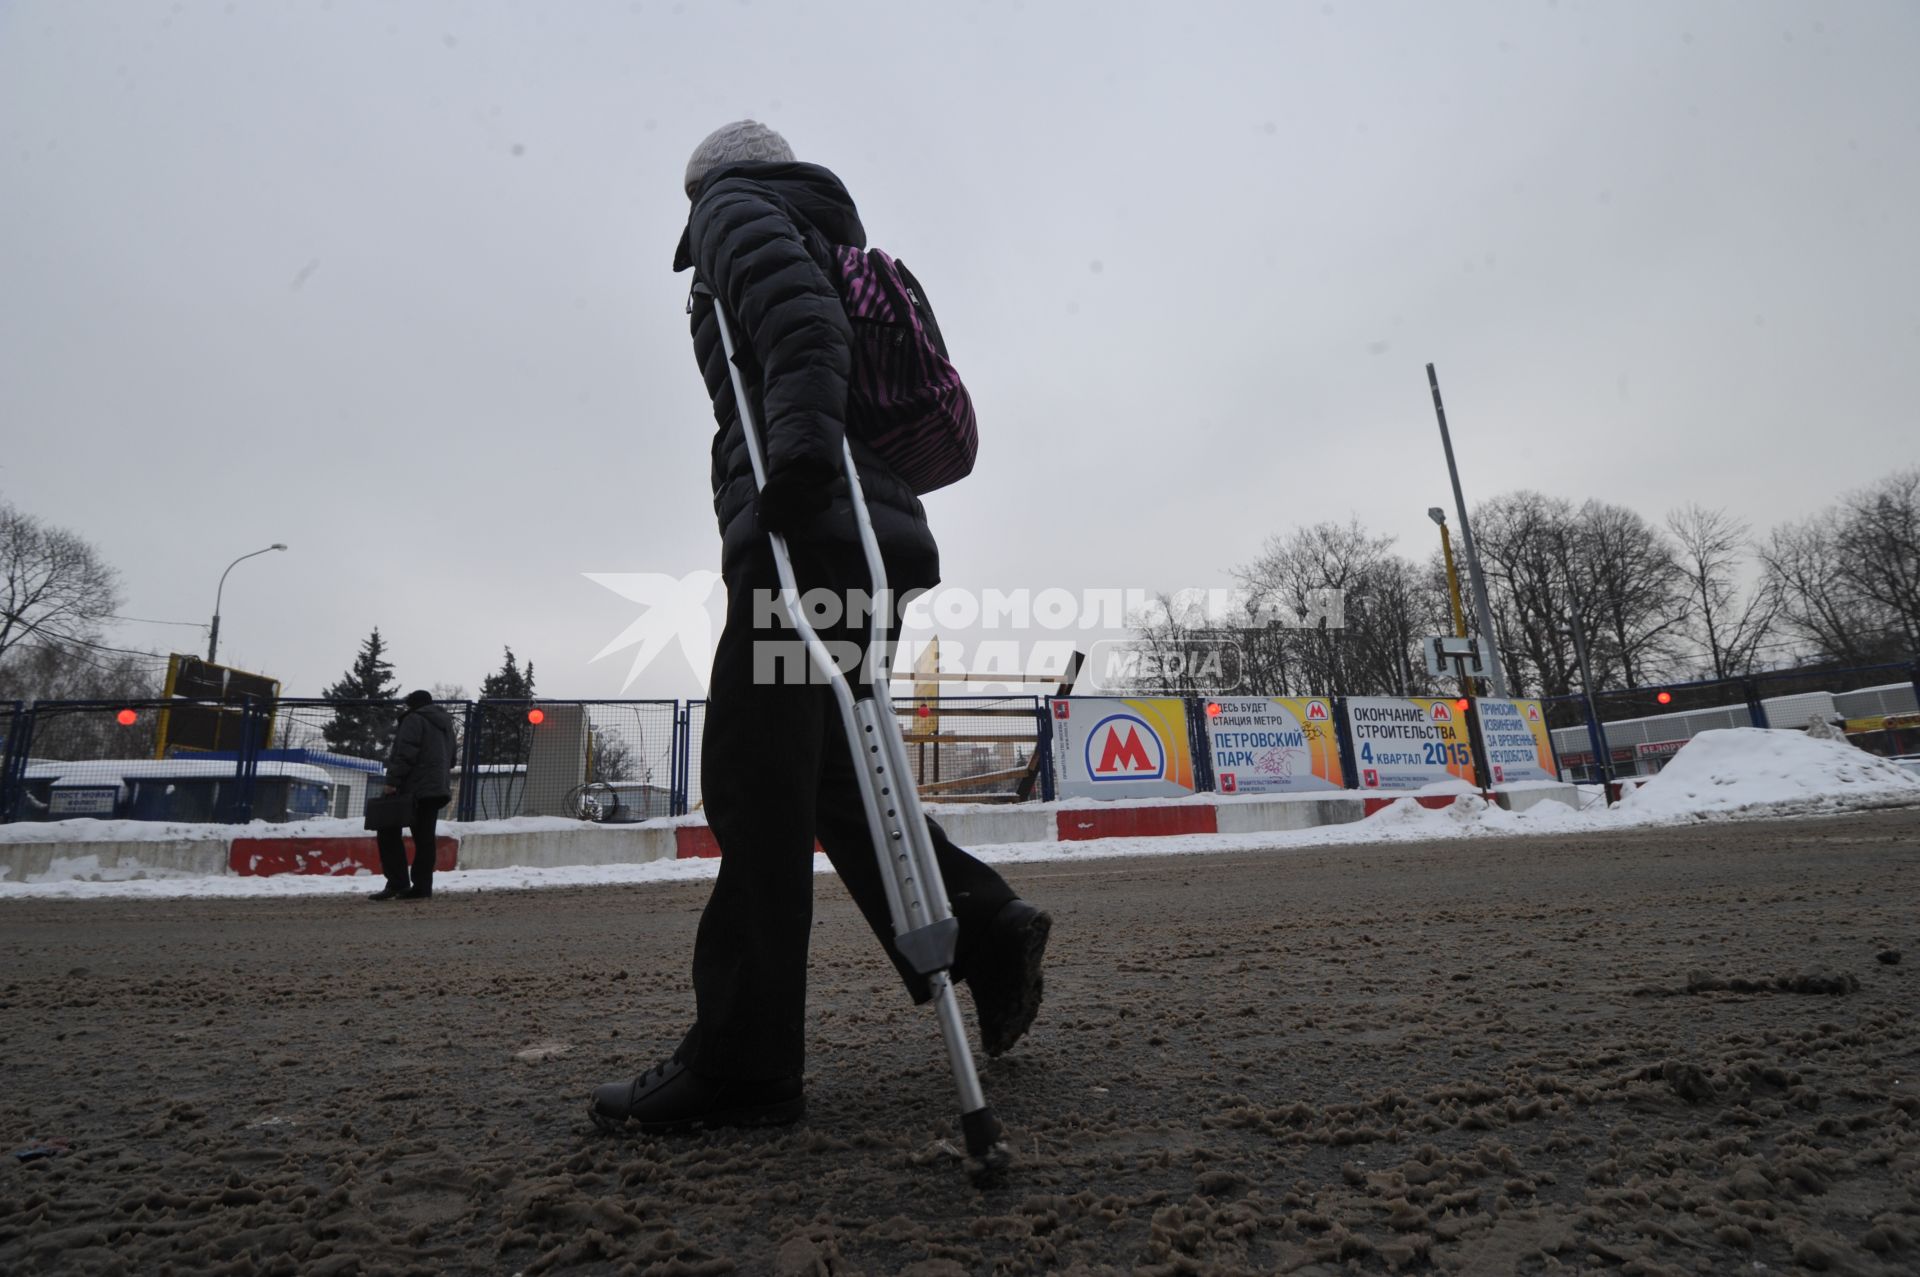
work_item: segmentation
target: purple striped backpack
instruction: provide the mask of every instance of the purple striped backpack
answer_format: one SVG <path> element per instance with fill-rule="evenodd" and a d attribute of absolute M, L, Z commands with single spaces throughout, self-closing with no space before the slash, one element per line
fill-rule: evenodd
<path fill-rule="evenodd" d="M 977 425 L 971 398 L 949 358 L 945 342 L 923 289 L 904 264 L 880 250 L 840 245 L 830 246 L 836 284 L 852 326 L 853 344 L 848 410 L 848 428 L 918 494 L 928 493 L 966 478 L 974 466 L 977 450 Z"/>

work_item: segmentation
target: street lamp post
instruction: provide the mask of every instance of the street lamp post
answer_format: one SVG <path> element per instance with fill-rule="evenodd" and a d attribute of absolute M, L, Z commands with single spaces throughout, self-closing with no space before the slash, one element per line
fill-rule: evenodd
<path fill-rule="evenodd" d="M 1570 602 L 1559 632 L 1573 640 L 1586 708 L 1590 747 L 1595 757 L 1595 766 L 1603 786 L 1610 786 L 1613 780 L 1610 746 L 1598 711 L 1587 655 L 1584 629 L 1577 603 Z"/>
<path fill-rule="evenodd" d="M 207 660 L 211 665 L 216 658 L 220 624 L 220 606 L 227 574 L 240 562 L 252 557 L 274 551 L 285 551 L 288 547 L 282 543 L 274 543 L 268 547 L 241 556 L 230 563 L 222 574 L 216 594 L 216 603 L 211 625 Z"/>
<path fill-rule="evenodd" d="M 1488 670 L 1496 696 L 1504 699 L 1508 695 L 1506 682 L 1498 651 L 1489 600 L 1472 533 L 1453 451 L 1434 365 L 1429 363 L 1426 367 L 1456 503 L 1471 582 L 1476 598 L 1477 618 L 1485 645 Z"/>

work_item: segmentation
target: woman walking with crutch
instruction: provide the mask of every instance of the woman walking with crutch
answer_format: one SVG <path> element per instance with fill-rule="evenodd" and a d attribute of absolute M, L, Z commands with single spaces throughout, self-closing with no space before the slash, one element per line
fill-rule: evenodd
<path fill-rule="evenodd" d="M 1027 1032 L 1041 1003 L 1041 965 L 1052 920 L 920 816 L 908 771 L 885 768 L 899 737 L 886 691 L 887 665 L 847 658 L 876 647 L 883 658 L 897 621 L 886 594 L 928 588 L 938 581 L 938 551 L 912 481 L 901 476 L 925 455 L 849 427 L 850 403 L 885 399 L 896 370 L 875 368 L 875 347 L 856 338 L 848 306 L 867 307 L 937 344 L 938 330 L 899 264 L 866 249 L 865 231 L 841 182 L 824 168 L 797 162 L 779 134 L 746 120 L 715 132 L 696 149 L 685 182 L 693 206 L 674 266 L 696 272 L 690 307 L 695 352 L 715 408 L 712 483 L 722 536 L 728 616 L 714 657 L 703 743 L 704 807 L 722 855 L 719 873 L 698 930 L 693 963 L 697 1018 L 672 1055 L 634 1079 L 597 1088 L 590 1111 L 600 1127 L 666 1133 L 709 1126 L 782 1124 L 801 1117 L 807 951 L 811 925 L 813 847 L 816 837 L 918 1002 L 936 1001 L 960 1089 L 970 1152 L 979 1160 L 996 1140 L 953 1005 L 951 981 L 970 986 L 985 1051 L 998 1056 Z M 811 662 L 782 600 L 825 588 L 841 601 L 837 622 L 820 627 Z M 825 652 L 844 670 L 837 686 L 821 676 Z M 873 743 L 858 761 L 848 738 L 864 731 Z M 871 630 L 863 600 L 882 594 Z"/>

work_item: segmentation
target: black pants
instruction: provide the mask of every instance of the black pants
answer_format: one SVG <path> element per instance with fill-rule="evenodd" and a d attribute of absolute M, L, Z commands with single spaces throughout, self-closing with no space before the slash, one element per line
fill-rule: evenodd
<path fill-rule="evenodd" d="M 747 566 L 728 579 L 728 615 L 714 658 L 702 747 L 704 810 L 722 854 L 719 872 L 699 925 L 693 964 L 698 1019 L 676 1054 L 697 1071 L 720 1077 L 755 1080 L 795 1077 L 803 1071 L 806 974 L 814 886 L 813 848 L 816 838 L 918 1002 L 931 992 L 894 949 L 892 922 L 837 704 L 829 684 L 756 680 L 755 642 L 792 645 L 795 632 L 754 608 L 754 591 L 778 588 L 770 551 L 762 544 Z M 961 927 L 956 979 L 987 921 L 1016 894 L 996 872 L 956 847 L 934 823 L 928 821 L 951 905 Z M 866 588 L 868 574 L 857 546 L 842 549 L 795 548 L 799 587 Z M 863 644 L 864 629 L 843 624 L 819 628 L 829 642 Z M 888 564 L 890 581 L 912 580 L 911 565 Z M 768 674 L 763 648 L 760 675 Z"/>
<path fill-rule="evenodd" d="M 430 889 L 437 860 L 437 831 L 438 813 L 450 800 L 445 797 L 427 797 L 415 800 L 407 827 L 412 834 L 415 852 L 412 868 L 412 887 Z M 381 865 L 389 887 L 400 892 L 409 888 L 406 850 L 400 826 L 377 829 L 376 839 Z"/>

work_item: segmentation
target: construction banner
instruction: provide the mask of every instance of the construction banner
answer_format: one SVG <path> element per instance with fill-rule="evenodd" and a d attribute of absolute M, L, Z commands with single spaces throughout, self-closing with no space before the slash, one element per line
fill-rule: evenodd
<path fill-rule="evenodd" d="M 1492 782 L 1496 785 L 1535 780 L 1557 780 L 1553 751 L 1541 701 L 1481 698 L 1475 701 Z"/>
<path fill-rule="evenodd" d="M 1348 697 L 1345 702 L 1359 789 L 1413 791 L 1449 779 L 1477 785 L 1467 717 L 1456 702 L 1448 699 Z"/>
<path fill-rule="evenodd" d="M 1175 698 L 1143 698 L 1071 697 L 1052 700 L 1054 754 L 1058 793 L 1062 797 L 1126 798 L 1180 796 L 1195 793 L 1194 770 L 1185 703 Z"/>
<path fill-rule="evenodd" d="M 1223 794 L 1263 794 L 1342 790 L 1345 786 L 1330 698 L 1285 698 L 1243 697 L 1221 698 L 1208 704 L 1206 725 L 1217 791 Z"/>

